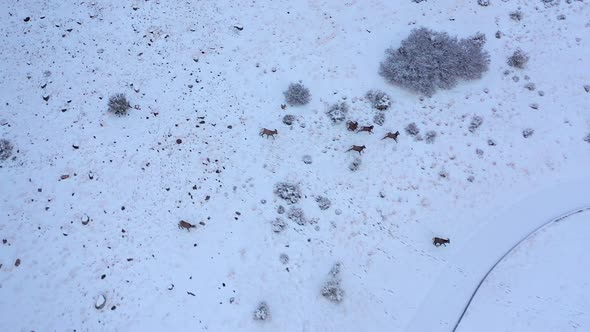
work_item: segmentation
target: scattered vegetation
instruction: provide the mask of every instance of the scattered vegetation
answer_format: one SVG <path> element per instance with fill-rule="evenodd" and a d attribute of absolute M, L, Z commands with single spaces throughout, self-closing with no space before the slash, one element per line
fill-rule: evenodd
<path fill-rule="evenodd" d="M 508 56 L 507 63 L 508 65 L 515 68 L 524 69 L 529 60 L 529 56 L 523 51 L 521 49 L 517 49 L 509 58 Z"/>
<path fill-rule="evenodd" d="M 405 128 L 406 133 L 411 136 L 415 137 L 416 136 L 420 133 L 420 130 L 416 124 L 417 123 L 411 122 L 413 123 L 408 124 Z"/>
<path fill-rule="evenodd" d="M 341 287 L 341 279 L 340 275 L 341 265 L 340 263 L 335 263 L 330 272 L 329 278 L 322 288 L 321 293 L 323 296 L 332 302 L 336 303 L 340 303 L 343 299 L 344 295 L 344 291 Z"/>
<path fill-rule="evenodd" d="M 127 112 L 131 107 L 131 106 L 125 95 L 126 94 L 119 93 L 110 97 L 108 103 L 108 111 L 117 115 L 125 115 Z"/>
<path fill-rule="evenodd" d="M 257 308 L 254 313 L 254 319 L 257 320 L 262 320 L 262 321 L 270 319 L 270 311 L 268 305 L 264 302 L 260 302 Z"/>
<path fill-rule="evenodd" d="M 5 139 L 0 139 L 0 161 L 2 161 L 6 160 L 12 156 L 13 146 L 11 142 L 9 140 Z"/>
<path fill-rule="evenodd" d="M 302 157 L 302 161 L 306 164 L 312 164 L 312 157 L 309 155 L 305 155 Z"/>
<path fill-rule="evenodd" d="M 473 133 L 474 132 L 481 126 L 483 122 L 483 118 L 480 116 L 475 115 L 475 116 L 472 117 L 469 127 L 468 126 L 469 131 Z"/>
<path fill-rule="evenodd" d="M 298 202 L 301 198 L 301 191 L 298 185 L 284 182 L 280 182 L 275 185 L 274 193 L 284 200 L 289 204 L 293 204 Z"/>
<path fill-rule="evenodd" d="M 381 126 L 384 124 L 385 120 L 385 113 L 383 112 L 378 112 L 373 118 L 373 122 L 377 125 Z"/>
<path fill-rule="evenodd" d="M 287 226 L 287 225 L 283 219 L 279 217 L 276 218 L 276 219 L 271 222 L 273 232 L 278 233 L 282 232 Z"/>
<path fill-rule="evenodd" d="M 425 142 L 429 144 L 431 144 L 435 142 L 437 135 L 437 133 L 438 132 L 430 130 L 432 131 L 427 131 L 425 134 Z"/>
<path fill-rule="evenodd" d="M 486 40 L 485 35 L 479 33 L 469 38 L 459 40 L 443 32 L 438 32 L 425 28 L 420 28 L 412 31 L 397 49 L 391 48 L 386 51 L 387 56 L 380 66 L 380 74 L 389 82 L 428 96 L 433 95 L 437 89 L 449 89 L 454 87 L 460 79 L 465 80 L 479 79 L 489 68 L 489 54 L 482 49 Z"/>
<path fill-rule="evenodd" d="M 584 137 L 584 141 L 588 143 L 590 143 L 590 133 Z"/>
<path fill-rule="evenodd" d="M 331 205 L 331 201 L 327 198 L 323 196 L 317 196 L 315 200 L 318 204 L 318 205 L 321 210 L 325 210 L 329 209 Z"/>
<path fill-rule="evenodd" d="M 523 13 L 520 11 L 514 11 L 509 14 L 510 18 L 515 21 L 521 21 L 523 17 Z"/>
<path fill-rule="evenodd" d="M 349 110 L 349 105 L 345 102 L 342 102 L 331 105 L 326 113 L 327 115 L 333 123 L 339 123 L 345 120 Z"/>
<path fill-rule="evenodd" d="M 486 7 L 490 5 L 490 0 L 478 0 L 478 4 L 481 6 Z"/>
<path fill-rule="evenodd" d="M 360 167 L 362 162 L 361 158 L 357 157 L 355 157 L 353 161 L 350 163 L 349 168 L 353 172 L 358 170 Z"/>
<path fill-rule="evenodd" d="M 307 88 L 300 83 L 291 83 L 288 88 L 284 93 L 285 99 L 288 104 L 293 105 L 304 105 L 310 102 L 311 96 L 308 88 Z"/>
<path fill-rule="evenodd" d="M 307 222 L 307 220 L 302 209 L 297 207 L 291 207 L 287 213 L 287 217 L 291 220 L 295 222 L 299 225 L 305 225 Z"/>
<path fill-rule="evenodd" d="M 294 115 L 288 114 L 283 117 L 282 122 L 286 125 L 291 125 L 295 122 L 296 118 Z"/>
<path fill-rule="evenodd" d="M 370 102 L 373 108 L 380 110 L 384 110 L 388 109 L 391 105 L 391 99 L 389 95 L 382 91 L 378 90 L 371 90 L 366 93 L 366 97 L 369 102 Z"/>
<path fill-rule="evenodd" d="M 527 138 L 533 135 L 534 133 L 534 129 L 530 128 L 525 128 L 527 129 L 524 129 L 522 133 L 524 138 Z"/>

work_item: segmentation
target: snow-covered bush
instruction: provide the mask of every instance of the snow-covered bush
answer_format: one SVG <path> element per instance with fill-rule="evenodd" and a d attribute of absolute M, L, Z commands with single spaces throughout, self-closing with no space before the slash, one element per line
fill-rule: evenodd
<path fill-rule="evenodd" d="M 523 69 L 528 62 L 529 61 L 529 57 L 525 52 L 520 49 L 517 49 L 507 60 L 507 64 L 512 67 Z"/>
<path fill-rule="evenodd" d="M 481 6 L 482 6 L 486 7 L 490 5 L 490 0 L 478 0 L 478 4 Z"/>
<path fill-rule="evenodd" d="M 270 311 L 268 305 L 264 302 L 260 302 L 257 308 L 254 313 L 254 319 L 257 320 L 265 320 L 270 319 Z"/>
<path fill-rule="evenodd" d="M 301 198 L 301 191 L 298 185 L 284 182 L 280 182 L 275 185 L 274 192 L 278 196 L 283 199 L 289 204 L 293 204 L 298 202 Z"/>
<path fill-rule="evenodd" d="M 0 139 L 0 161 L 6 160 L 12 156 L 13 147 L 12 143 L 8 140 L 4 139 Z"/>
<path fill-rule="evenodd" d="M 339 123 L 345 120 L 349 110 L 349 105 L 345 102 L 342 102 L 331 105 L 326 112 L 327 115 L 333 123 Z"/>
<path fill-rule="evenodd" d="M 330 271 L 330 275 L 328 281 L 324 285 L 321 290 L 322 296 L 335 303 L 340 303 L 343 299 L 344 295 L 344 291 L 341 287 L 341 279 L 340 274 L 341 264 L 337 262 Z"/>
<path fill-rule="evenodd" d="M 377 109 L 380 110 L 385 110 L 389 108 L 391 104 L 391 99 L 389 95 L 382 91 L 378 90 L 371 90 L 366 93 L 366 97 L 369 102 L 371 103 L 372 107 Z"/>
<path fill-rule="evenodd" d="M 287 125 L 292 125 L 294 121 L 295 123 L 296 117 L 294 115 L 288 114 L 283 117 L 282 122 Z"/>
<path fill-rule="evenodd" d="M 287 217 L 291 220 L 295 222 L 300 225 L 305 225 L 307 222 L 304 213 L 302 209 L 297 207 L 291 207 L 287 213 Z"/>
<path fill-rule="evenodd" d="M 281 255 L 280 253 L 279 259 L 282 264 L 288 264 L 289 260 L 289 256 L 287 254 L 283 253 Z"/>
<path fill-rule="evenodd" d="M 417 123 L 411 122 L 413 123 L 408 124 L 405 128 L 406 133 L 411 136 L 417 136 L 420 132 L 420 130 L 416 124 Z"/>
<path fill-rule="evenodd" d="M 511 19 L 517 21 L 521 21 L 523 16 L 523 13 L 520 11 L 513 11 L 515 12 L 511 12 L 509 15 Z"/>
<path fill-rule="evenodd" d="M 590 143 L 590 133 L 584 137 L 584 141 L 588 143 Z"/>
<path fill-rule="evenodd" d="M 437 136 L 437 133 L 438 132 L 430 130 L 432 131 L 427 131 L 425 134 L 425 142 L 429 144 L 435 143 L 434 142 Z"/>
<path fill-rule="evenodd" d="M 277 213 L 280 214 L 284 214 L 285 212 L 285 208 L 281 205 L 279 205 L 277 209 Z"/>
<path fill-rule="evenodd" d="M 358 170 L 360 168 L 362 161 L 362 159 L 358 157 L 355 157 L 353 161 L 350 163 L 349 168 L 353 172 Z"/>
<path fill-rule="evenodd" d="M 527 129 L 524 129 L 522 133 L 524 138 L 527 138 L 533 135 L 534 133 L 534 129 L 530 128 L 525 128 Z"/>
<path fill-rule="evenodd" d="M 312 157 L 309 155 L 305 155 L 302 157 L 302 161 L 306 164 L 312 164 Z"/>
<path fill-rule="evenodd" d="M 291 83 L 288 88 L 284 93 L 285 99 L 288 104 L 293 105 L 303 105 L 307 104 L 310 100 L 311 96 L 310 95 L 309 89 L 308 89 L 300 83 Z"/>
<path fill-rule="evenodd" d="M 283 219 L 281 218 L 277 218 L 271 222 L 273 232 L 278 233 L 282 232 L 287 226 L 287 225 Z"/>
<path fill-rule="evenodd" d="M 377 125 L 381 126 L 384 124 L 385 120 L 385 116 L 384 112 L 378 112 L 373 118 L 373 122 Z"/>
<path fill-rule="evenodd" d="M 121 93 L 119 93 L 110 97 L 108 103 L 108 111 L 115 114 L 119 115 L 123 115 L 127 113 L 128 109 L 132 108 L 131 107 L 131 106 L 125 95 Z"/>
<path fill-rule="evenodd" d="M 331 205 L 331 201 L 327 198 L 323 196 L 317 196 L 315 200 L 318 204 L 319 208 L 322 210 L 327 210 Z"/>
<path fill-rule="evenodd" d="M 481 126 L 483 122 L 483 118 L 481 116 L 477 116 L 477 115 L 472 117 L 468 130 L 473 133 L 477 129 Z"/>
<path fill-rule="evenodd" d="M 468 80 L 480 78 L 484 72 L 488 70 L 489 62 L 489 55 L 483 48 L 485 41 L 485 35 L 479 34 L 469 38 L 459 40 L 443 32 L 438 32 L 425 28 L 420 28 L 412 31 L 397 49 L 391 48 L 386 50 L 387 58 L 381 63 L 379 73 L 389 82 L 428 96 L 433 95 L 437 89 L 449 89 L 455 86 L 459 79 Z"/>

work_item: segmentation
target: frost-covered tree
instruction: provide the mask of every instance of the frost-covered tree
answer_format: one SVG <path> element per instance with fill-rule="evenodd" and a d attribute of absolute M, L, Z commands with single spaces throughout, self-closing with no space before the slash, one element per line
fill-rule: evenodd
<path fill-rule="evenodd" d="M 469 38 L 459 40 L 455 37 L 450 36 L 444 32 L 438 32 L 425 28 L 420 28 L 412 31 L 398 49 L 392 48 L 386 50 L 386 59 L 381 63 L 379 73 L 389 82 L 428 96 L 433 95 L 437 89 L 449 89 L 454 87 L 459 80 L 471 80 L 481 78 L 482 74 L 488 70 L 490 60 L 489 55 L 483 48 L 485 41 L 485 35 L 479 33 Z"/>
<path fill-rule="evenodd" d="M 288 104 L 293 105 L 304 105 L 310 102 L 311 96 L 308 88 L 300 83 L 291 83 L 288 88 L 284 93 L 285 99 Z"/>
<path fill-rule="evenodd" d="M 127 113 L 127 112 L 131 107 L 131 106 L 125 95 L 121 93 L 119 93 L 110 97 L 108 103 L 108 111 L 118 115 L 123 115 Z"/>

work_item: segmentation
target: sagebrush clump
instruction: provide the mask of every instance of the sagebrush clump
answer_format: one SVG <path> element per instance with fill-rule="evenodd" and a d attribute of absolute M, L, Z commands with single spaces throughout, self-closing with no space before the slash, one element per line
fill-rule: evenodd
<path fill-rule="evenodd" d="M 308 88 L 307 88 L 300 83 L 291 83 L 288 88 L 284 93 L 285 99 L 288 104 L 293 105 L 304 105 L 309 103 L 311 96 Z"/>
<path fill-rule="evenodd" d="M 590 143 L 590 134 L 589 134 L 585 136 L 584 139 L 585 142 Z"/>
<path fill-rule="evenodd" d="M 521 69 L 524 69 L 529 60 L 529 56 L 523 51 L 521 49 L 517 49 L 507 60 L 507 63 L 509 66 Z"/>
<path fill-rule="evenodd" d="M 377 109 L 380 110 L 384 110 L 388 109 L 391 105 L 391 99 L 389 95 L 382 91 L 378 90 L 371 90 L 366 93 L 366 97 L 369 102 L 371 103 L 372 107 Z"/>
<path fill-rule="evenodd" d="M 287 213 L 287 217 L 291 220 L 295 222 L 299 225 L 305 225 L 307 222 L 307 220 L 302 209 L 297 207 L 291 207 Z"/>
<path fill-rule="evenodd" d="M 483 122 L 483 118 L 480 116 L 476 116 L 478 115 L 474 116 L 473 116 L 470 122 L 470 124 L 468 128 L 469 131 L 473 133 L 474 132 L 481 126 Z"/>
<path fill-rule="evenodd" d="M 2 161 L 6 160 L 12 156 L 13 146 L 11 142 L 9 140 L 5 139 L 0 139 L 0 161 Z"/>
<path fill-rule="evenodd" d="M 327 198 L 323 196 L 317 196 L 315 200 L 321 210 L 325 210 L 329 209 L 331 205 L 331 201 Z"/>
<path fill-rule="evenodd" d="M 340 274 L 341 264 L 336 262 L 330 271 L 330 275 L 328 280 L 322 288 L 321 292 L 322 296 L 323 296 L 332 302 L 336 303 L 340 303 L 343 299 L 344 295 L 344 291 L 341 287 L 341 279 Z"/>
<path fill-rule="evenodd" d="M 127 113 L 127 112 L 131 107 L 131 106 L 125 95 L 126 94 L 119 93 L 110 97 L 108 103 L 108 111 L 117 115 L 123 115 Z"/>
<path fill-rule="evenodd" d="M 425 28 L 414 29 L 398 49 L 392 48 L 386 50 L 387 58 L 381 63 L 379 73 L 389 82 L 428 96 L 433 95 L 437 89 L 449 89 L 454 87 L 460 79 L 465 80 L 471 80 L 481 78 L 482 74 L 487 71 L 490 63 L 489 54 L 482 48 L 486 40 L 484 35 L 479 33 L 469 38 L 459 39 L 450 36 L 444 32 L 438 32 Z"/>
<path fill-rule="evenodd" d="M 268 305 L 264 302 L 260 302 L 258 306 L 253 315 L 255 320 L 260 320 L 264 321 L 265 320 L 270 319 L 270 311 Z"/>
<path fill-rule="evenodd" d="M 373 123 L 377 125 L 381 126 L 384 124 L 385 120 L 385 114 L 384 112 L 380 112 L 376 114 L 375 114 L 373 118 Z"/>
<path fill-rule="evenodd" d="M 301 198 L 301 191 L 298 185 L 284 182 L 281 182 L 276 184 L 274 189 L 274 193 L 284 200 L 289 204 L 294 204 L 298 202 Z"/>
<path fill-rule="evenodd" d="M 339 123 L 345 120 L 349 110 L 349 105 L 345 102 L 342 102 L 331 105 L 326 112 L 327 115 L 333 123 Z"/>
<path fill-rule="evenodd" d="M 358 157 L 355 157 L 353 161 L 349 164 L 349 169 L 354 172 L 355 171 L 357 171 L 360 167 L 362 163 L 362 159 Z"/>
<path fill-rule="evenodd" d="M 295 123 L 296 117 L 294 115 L 288 114 L 283 117 L 282 122 L 286 125 L 292 125 L 294 121 Z"/>
<path fill-rule="evenodd" d="M 287 225 L 283 219 L 279 217 L 276 218 L 276 219 L 271 222 L 273 232 L 278 233 L 282 232 L 287 226 Z"/>
<path fill-rule="evenodd" d="M 416 124 L 417 123 L 411 122 L 413 123 L 408 124 L 405 128 L 406 133 L 411 136 L 417 136 L 420 132 L 420 130 Z"/>
<path fill-rule="evenodd" d="M 430 130 L 432 131 L 428 131 L 425 133 L 425 137 L 424 139 L 427 144 L 431 144 L 435 142 L 437 135 L 437 133 L 438 132 Z"/>

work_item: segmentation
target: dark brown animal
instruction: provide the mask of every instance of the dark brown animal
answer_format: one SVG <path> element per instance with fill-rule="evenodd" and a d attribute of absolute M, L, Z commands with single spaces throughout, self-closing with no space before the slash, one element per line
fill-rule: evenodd
<path fill-rule="evenodd" d="M 181 229 L 185 229 L 190 232 L 190 228 L 196 228 L 196 225 L 191 224 L 183 220 L 181 220 L 178 224 L 178 228 Z"/>
<path fill-rule="evenodd" d="M 374 132 L 372 131 L 374 127 L 373 125 L 369 126 L 363 126 L 356 132 L 368 132 L 372 134 Z"/>
<path fill-rule="evenodd" d="M 358 122 L 354 121 L 347 121 L 347 129 L 350 131 L 356 131 L 358 127 Z"/>
<path fill-rule="evenodd" d="M 274 135 L 278 134 L 278 132 L 275 128 L 275 130 L 271 130 L 264 128 L 262 128 L 260 132 L 260 136 L 262 136 L 266 135 L 268 139 L 268 137 L 273 137 L 273 140 L 275 137 Z"/>
<path fill-rule="evenodd" d="M 433 245 L 437 246 L 437 247 L 441 245 L 446 245 L 448 242 L 450 245 L 450 239 L 446 239 L 437 237 L 434 237 L 433 240 Z"/>
<path fill-rule="evenodd" d="M 364 145 L 362 146 L 352 145 L 352 147 L 345 152 L 351 151 L 355 151 L 359 153 L 360 155 L 361 153 L 366 147 Z"/>
<path fill-rule="evenodd" d="M 390 132 L 386 134 L 387 135 L 383 137 L 382 140 L 387 138 L 391 138 L 391 139 L 395 140 L 396 144 L 397 142 L 397 140 L 400 133 L 398 132 L 400 131 L 396 131 L 395 133 Z"/>

